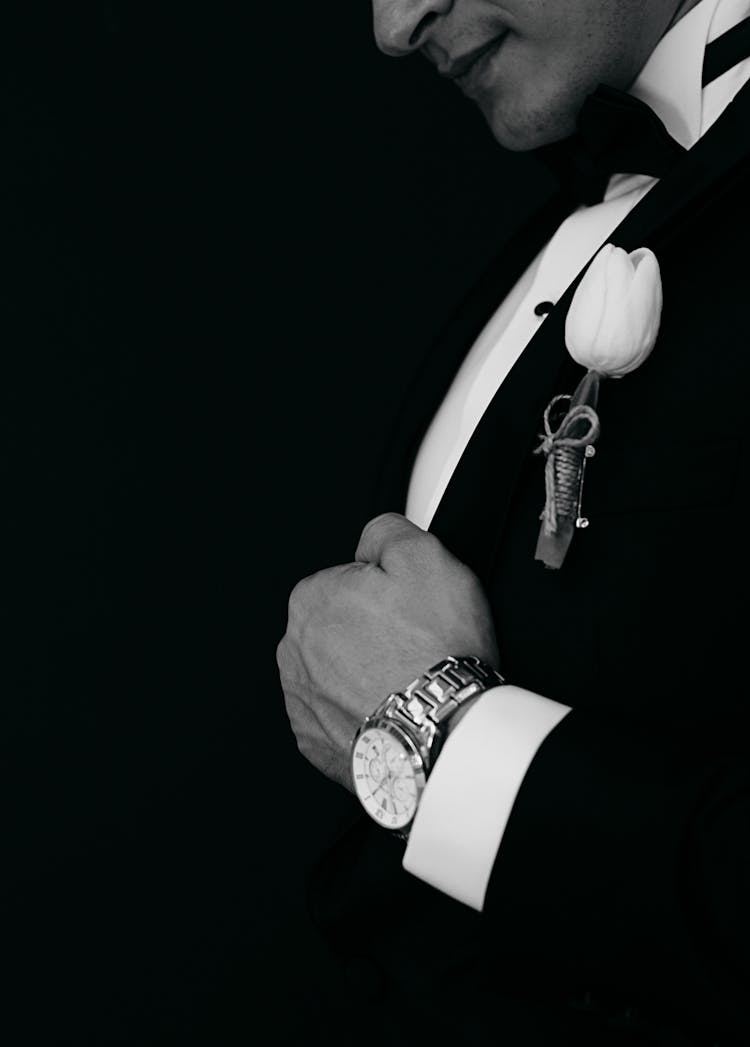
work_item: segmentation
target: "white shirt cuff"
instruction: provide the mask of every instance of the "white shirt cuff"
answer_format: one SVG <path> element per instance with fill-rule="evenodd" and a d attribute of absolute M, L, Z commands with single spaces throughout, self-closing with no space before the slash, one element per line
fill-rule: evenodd
<path fill-rule="evenodd" d="M 489 690 L 476 701 L 449 735 L 429 777 L 409 837 L 402 865 L 407 871 L 478 911 L 482 910 L 487 887 L 508 819 L 528 768 L 545 738 L 569 711 L 569 707 L 515 686 L 506 685 Z"/>

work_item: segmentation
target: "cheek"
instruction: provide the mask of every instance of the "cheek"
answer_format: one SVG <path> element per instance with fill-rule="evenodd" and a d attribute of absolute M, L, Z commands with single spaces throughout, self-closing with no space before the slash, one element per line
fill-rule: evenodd
<path fill-rule="evenodd" d="M 533 149 L 569 135 L 575 130 L 576 116 L 587 95 L 603 82 L 623 89 L 632 82 L 644 59 L 632 26 L 622 27 L 601 17 L 588 20 L 583 10 L 578 8 L 568 19 L 551 18 L 548 25 L 528 34 L 509 37 L 495 76 L 478 103 L 495 136 L 502 145 L 513 150 Z"/>

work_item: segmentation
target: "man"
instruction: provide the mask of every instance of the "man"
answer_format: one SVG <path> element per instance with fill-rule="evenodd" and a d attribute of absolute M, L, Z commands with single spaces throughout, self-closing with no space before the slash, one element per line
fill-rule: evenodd
<path fill-rule="evenodd" d="M 357 1034 L 390 1044 L 441 1033 L 467 1043 L 746 1043 L 750 1034 L 747 951 L 750 793 L 745 757 L 748 717 L 744 683 L 746 458 L 743 448 L 748 333 L 746 315 L 750 92 L 749 3 L 738 0 L 509 0 L 374 0 L 375 36 L 382 51 L 397 56 L 420 52 L 477 103 L 501 146 L 541 152 L 562 171 L 562 193 L 505 250 L 453 320 L 413 385 L 379 493 L 380 514 L 365 527 L 351 563 L 319 572 L 296 587 L 278 656 L 288 713 L 302 753 L 327 776 L 356 791 L 366 810 L 324 862 L 312 899 L 334 947 L 348 964 Z M 546 484 L 538 444 L 545 407 L 556 394 L 571 393 L 583 373 L 565 353 L 565 315 L 590 260 L 605 243 L 653 250 L 661 266 L 664 306 L 654 354 L 635 373 L 603 385 L 598 409 L 603 431 L 583 491 L 588 526 L 576 533 L 562 568 L 550 571 L 534 557 Z M 421 766 L 419 744 L 432 731 L 438 741 Z M 418 690 L 382 705 L 419 678 Z M 417 742 L 399 751 L 399 729 Z M 639 102 L 635 117 L 620 92 Z"/>

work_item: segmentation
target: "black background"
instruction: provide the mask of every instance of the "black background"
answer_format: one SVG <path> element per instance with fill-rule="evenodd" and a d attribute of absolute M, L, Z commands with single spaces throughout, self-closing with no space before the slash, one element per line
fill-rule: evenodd
<path fill-rule="evenodd" d="M 304 873 L 351 802 L 298 757 L 276 677 L 275 648 L 284 630 L 287 596 L 297 578 L 350 557 L 369 514 L 372 483 L 409 372 L 483 266 L 549 187 L 532 160 L 500 151 L 469 105 L 420 58 L 389 62 L 372 44 L 369 4 L 356 4 L 310 5 L 148 4 L 19 5 L 2 32 L 3 110 L 0 417 L 2 680 L 2 950 L 8 966 L 3 1020 L 14 1044 L 219 1044 L 250 1042 L 265 1019 L 275 1021 L 276 1042 L 308 1042 L 301 1013 L 307 969 L 324 962 L 309 934 L 304 908 Z"/>

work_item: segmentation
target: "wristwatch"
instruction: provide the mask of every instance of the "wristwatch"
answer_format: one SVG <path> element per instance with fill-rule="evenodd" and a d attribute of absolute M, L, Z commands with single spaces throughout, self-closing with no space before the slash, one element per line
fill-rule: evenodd
<path fill-rule="evenodd" d="M 403 838 L 407 837 L 429 774 L 444 741 L 451 718 L 462 708 L 485 691 L 506 682 L 496 670 L 476 657 L 451 657 L 437 664 L 415 680 L 402 692 L 394 692 L 366 719 L 355 735 L 351 754 L 353 782 L 356 794 L 368 815 L 385 828 Z"/>

